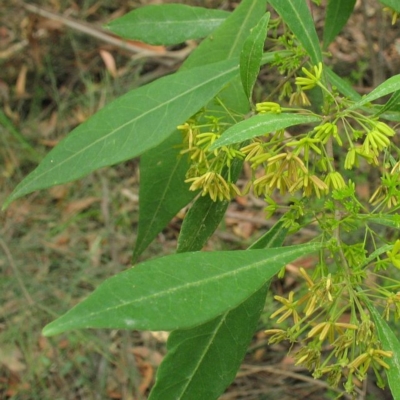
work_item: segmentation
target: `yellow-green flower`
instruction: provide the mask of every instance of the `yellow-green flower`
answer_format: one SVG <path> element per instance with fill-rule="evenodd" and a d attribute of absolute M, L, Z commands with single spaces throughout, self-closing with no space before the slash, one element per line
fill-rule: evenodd
<path fill-rule="evenodd" d="M 209 194 L 210 198 L 214 201 L 221 201 L 225 199 L 230 200 L 232 191 L 232 185 L 228 184 L 225 180 L 219 173 L 213 171 L 209 171 L 204 174 L 200 176 L 191 178 L 185 180 L 186 183 L 192 183 L 188 190 L 195 191 L 202 188 L 202 196 Z"/>
<path fill-rule="evenodd" d="M 293 92 L 292 85 L 288 80 L 282 87 L 280 92 L 279 99 L 280 100 L 284 99 L 285 98 L 289 98 Z"/>
<path fill-rule="evenodd" d="M 382 9 L 385 11 L 391 13 L 392 20 L 391 21 L 392 25 L 394 25 L 397 21 L 400 15 L 400 13 L 393 9 L 389 7 L 386 7 Z"/>
<path fill-rule="evenodd" d="M 389 137 L 391 137 L 395 135 L 395 131 L 385 123 L 379 121 L 374 124 L 375 129 L 381 133 Z"/>
<path fill-rule="evenodd" d="M 280 114 L 282 111 L 281 107 L 278 103 L 272 102 L 264 102 L 260 103 L 257 103 L 256 106 L 256 111 L 261 114 L 269 113 L 276 114 Z"/>
<path fill-rule="evenodd" d="M 295 140 L 287 143 L 286 146 L 292 147 L 292 146 L 296 148 L 295 152 L 293 152 L 297 155 L 302 151 L 303 151 L 303 155 L 304 161 L 308 162 L 309 158 L 310 150 L 320 155 L 321 155 L 321 149 L 316 145 L 322 142 L 317 138 L 311 138 L 307 136 L 299 140 Z"/>
<path fill-rule="evenodd" d="M 387 253 L 388 258 L 395 267 L 400 269 L 400 240 L 397 240 L 394 245 L 392 250 L 388 252 Z"/>
<path fill-rule="evenodd" d="M 344 188 L 346 185 L 344 180 L 342 176 L 339 172 L 335 171 L 328 173 L 324 180 L 328 187 L 329 188 L 335 189 L 335 190 Z"/>
<path fill-rule="evenodd" d="M 183 132 L 184 134 L 184 143 L 187 143 L 187 149 L 190 151 L 193 147 L 195 143 L 196 137 L 196 136 L 199 132 L 197 128 L 193 127 L 193 125 L 187 122 L 182 125 L 177 126 L 177 129 Z"/>
<path fill-rule="evenodd" d="M 238 150 L 237 150 L 230 146 L 222 146 L 219 151 L 222 153 L 225 153 L 226 166 L 231 167 L 233 159 L 241 159 L 246 158 L 244 154 Z M 218 154 L 218 150 L 215 150 L 217 153 Z"/>
<path fill-rule="evenodd" d="M 390 316 L 390 311 L 393 310 L 394 312 L 395 320 L 397 321 L 400 317 L 400 292 L 396 292 L 398 293 L 390 293 L 387 297 L 387 298 L 384 311 L 382 316 L 388 321 Z"/>
<path fill-rule="evenodd" d="M 314 88 L 320 82 L 322 74 L 323 66 L 321 62 L 319 62 L 318 65 L 312 67 L 311 72 L 304 67 L 302 68 L 302 72 L 307 76 L 305 77 L 297 77 L 295 80 L 296 85 L 300 86 L 302 90 L 308 90 Z"/>
<path fill-rule="evenodd" d="M 205 133 L 200 133 L 196 135 L 196 145 L 197 147 L 201 147 L 204 151 L 208 151 L 208 150 L 211 146 L 220 136 L 221 135 L 213 132 L 203 132 Z M 214 150 L 214 155 L 217 155 L 218 150 Z"/>
<path fill-rule="evenodd" d="M 361 376 L 364 376 L 371 364 L 375 363 L 380 365 L 385 369 L 390 369 L 389 365 L 382 359 L 385 357 L 391 358 L 394 354 L 390 351 L 386 351 L 378 349 L 370 348 L 365 352 L 360 355 L 349 364 L 348 366 L 350 370 L 359 370 Z"/>
<path fill-rule="evenodd" d="M 339 145 L 342 146 L 343 144 L 341 139 L 338 133 L 338 128 L 336 124 L 329 122 L 327 122 L 314 128 L 315 133 L 315 138 L 321 140 L 322 144 L 326 144 L 330 137 L 333 136 Z"/>
<path fill-rule="evenodd" d="M 311 104 L 307 96 L 303 91 L 299 90 L 295 92 L 290 96 L 289 105 L 306 106 L 310 106 Z"/>
<path fill-rule="evenodd" d="M 265 333 L 267 335 L 271 335 L 271 336 L 268 342 L 270 344 L 276 343 L 280 343 L 281 341 L 286 340 L 288 339 L 288 335 L 286 331 L 279 329 L 269 329 L 271 330 L 266 330 Z"/>
<path fill-rule="evenodd" d="M 265 152 L 265 143 L 257 138 L 255 141 L 246 146 L 241 148 L 240 152 L 245 155 L 245 161 L 251 162 L 251 168 L 256 169 L 260 165 L 265 162 L 271 157 L 270 153 Z"/>
<path fill-rule="evenodd" d="M 313 190 L 318 198 L 320 198 L 322 193 L 323 194 L 324 194 L 328 192 L 328 187 L 325 182 L 324 182 L 319 178 L 315 175 L 306 175 L 305 174 L 303 183 L 304 189 L 303 193 L 305 197 L 309 197 L 313 194 Z"/>
<path fill-rule="evenodd" d="M 287 319 L 291 314 L 296 325 L 298 323 L 300 319 L 296 309 L 297 305 L 297 301 L 294 301 L 294 293 L 292 290 L 289 294 L 288 299 L 285 298 L 281 296 L 274 296 L 274 299 L 282 303 L 284 305 L 283 306 L 273 313 L 270 317 L 271 319 L 276 317 L 277 315 L 282 314 L 283 314 L 277 321 L 277 323 L 280 323 Z"/>
<path fill-rule="evenodd" d="M 319 334 L 318 340 L 322 342 L 328 337 L 329 342 L 332 343 L 334 342 L 334 335 L 336 331 L 339 335 L 343 335 L 344 331 L 342 328 L 353 330 L 357 330 L 358 328 L 356 325 L 347 323 L 335 322 L 329 321 L 325 321 L 327 322 L 322 322 L 318 324 L 313 328 L 309 332 L 307 336 L 309 338 L 313 337 Z"/>
<path fill-rule="evenodd" d="M 353 168 L 353 166 L 358 166 L 357 150 L 355 147 L 351 147 L 348 152 L 346 156 L 344 164 L 344 168 L 349 170 Z"/>

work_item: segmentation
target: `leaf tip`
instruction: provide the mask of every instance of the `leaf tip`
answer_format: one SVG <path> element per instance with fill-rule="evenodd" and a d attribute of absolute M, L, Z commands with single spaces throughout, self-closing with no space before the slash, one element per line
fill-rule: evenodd
<path fill-rule="evenodd" d="M 12 195 L 12 194 L 8 196 L 3 204 L 1 208 L 1 211 L 5 211 L 9 206 L 14 199 Z"/>
<path fill-rule="evenodd" d="M 55 327 L 54 326 L 53 322 L 45 326 L 42 330 L 42 335 L 46 337 L 53 336 L 59 333 L 61 333 L 61 331 Z"/>

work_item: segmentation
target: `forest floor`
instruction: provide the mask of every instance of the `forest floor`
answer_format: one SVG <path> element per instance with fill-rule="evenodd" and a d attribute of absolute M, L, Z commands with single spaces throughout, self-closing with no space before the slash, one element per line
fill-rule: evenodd
<path fill-rule="evenodd" d="M 145 400 L 153 383 L 156 370 L 165 355 L 166 333 L 105 330 L 72 332 L 50 338 L 41 336 L 43 326 L 69 309 L 105 279 L 129 267 L 137 229 L 139 174 L 137 159 L 112 167 L 102 169 L 78 181 L 29 195 L 14 202 L 0 217 L 0 399 L 36 400 L 95 400 L 106 399 Z M 179 49 L 151 48 L 152 56 L 144 56 L 141 52 L 149 49 L 141 43 L 132 43 L 136 50 L 131 50 L 98 36 L 102 25 L 136 7 L 161 1 L 112 0 L 37 0 L 36 5 L 50 13 L 41 15 L 26 3 L 3 0 L 0 15 L 0 204 L 49 151 L 73 129 L 119 95 L 177 69 L 194 44 L 188 44 Z M 377 3 L 372 0 L 359 3 L 351 21 L 330 48 L 332 66 L 342 77 L 346 77 L 361 94 L 366 93 L 389 76 L 398 73 L 400 65 L 400 31 L 390 26 L 390 18 L 382 13 Z M 270 326 L 269 317 L 274 308 L 269 301 L 256 334 L 236 379 L 220 400 L 253 400 L 333 399 L 339 394 L 322 381 L 313 379 L 306 369 L 294 365 L 293 359 L 287 355 L 288 345 L 268 345 L 263 331 Z M 242 249 L 268 229 L 275 221 L 265 219 L 263 201 L 252 196 L 233 200 L 222 224 L 204 249 Z M 141 257 L 142 260 L 174 252 L 183 214 L 176 216 Z M 391 399 L 389 392 L 378 390 L 372 377 L 359 386 L 359 399 Z M 273 292 L 282 294 L 297 287 L 297 270 L 288 268 L 285 279 L 273 281 Z M 232 10 L 238 2 L 219 0 L 191 0 L 174 2 Z M 265 69 L 261 72 L 257 90 L 261 98 L 278 76 Z M 318 29 L 323 27 L 322 13 L 317 9 L 314 16 Z M 367 178 L 359 194 L 364 197 L 371 193 Z M 177 57 L 166 62 L 165 51 L 174 51 Z"/>

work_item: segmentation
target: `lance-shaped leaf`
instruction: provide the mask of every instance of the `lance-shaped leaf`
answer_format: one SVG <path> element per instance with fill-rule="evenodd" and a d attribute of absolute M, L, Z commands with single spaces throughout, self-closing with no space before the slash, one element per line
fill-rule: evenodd
<path fill-rule="evenodd" d="M 384 360 L 391 368 L 385 370 L 388 380 L 389 386 L 391 390 L 394 400 L 400 400 L 400 382 L 399 378 L 400 364 L 400 343 L 397 337 L 398 335 L 396 331 L 396 335 L 373 305 L 368 302 L 367 304 L 376 326 L 378 336 L 384 350 L 393 352 L 393 356 Z"/>
<path fill-rule="evenodd" d="M 164 141 L 173 131 L 177 125 L 185 121 L 216 95 L 224 85 L 238 73 L 238 63 L 234 60 L 228 60 L 178 73 L 165 77 L 130 92 L 109 104 L 73 131 L 50 152 L 35 170 L 20 183 L 6 201 L 6 206 L 13 200 L 35 190 L 46 188 L 78 179 L 99 168 L 115 164 L 137 156 Z"/>
<path fill-rule="evenodd" d="M 395 229 L 399 229 L 400 227 L 400 215 L 398 214 L 389 214 L 385 215 L 381 214 L 383 215 L 376 215 L 369 217 L 365 218 L 368 223 L 374 223 L 390 227 Z M 363 215 L 359 215 L 360 219 L 363 218 Z"/>
<path fill-rule="evenodd" d="M 387 102 L 379 110 L 375 115 L 377 116 L 392 110 L 394 110 L 399 107 L 398 106 L 400 103 L 400 90 L 396 91 L 395 91 Z"/>
<path fill-rule="evenodd" d="M 327 48 L 330 43 L 334 40 L 337 35 L 346 24 L 353 11 L 356 1 L 357 0 L 329 0 L 327 8 L 324 28 L 323 39 L 324 48 Z"/>
<path fill-rule="evenodd" d="M 313 63 L 315 65 L 322 61 L 322 55 L 318 37 L 315 29 L 315 25 L 306 1 L 302 0 L 268 0 L 274 8 L 280 15 L 307 52 Z"/>
<path fill-rule="evenodd" d="M 154 161 L 151 168 L 153 176 L 165 176 L 167 172 L 164 167 L 166 165 L 174 165 L 179 154 L 179 149 L 175 147 L 168 153 L 164 153 L 163 142 L 156 147 L 152 149 L 142 157 L 141 168 L 142 175 L 141 186 L 153 186 L 153 191 L 140 189 L 139 226 L 139 235 L 135 250 L 134 257 L 138 256 L 148 243 L 148 239 L 155 236 L 163 226 L 158 218 L 166 221 L 173 213 L 177 213 L 182 206 L 181 190 L 170 190 L 168 177 L 164 180 L 158 179 L 159 184 L 156 186 L 146 182 L 147 178 L 142 176 L 147 175 L 145 168 Z M 265 1 L 256 2 L 244 0 L 235 10 L 222 25 L 213 33 L 212 38 L 205 41 L 195 49 L 183 66 L 183 70 L 200 66 L 238 56 L 242 45 L 248 35 L 250 30 L 257 22 L 265 11 Z M 206 198 L 196 200 L 194 207 L 187 217 L 194 214 L 195 210 L 200 207 L 207 217 L 203 221 L 204 225 L 193 226 L 185 219 L 180 237 L 180 245 L 177 251 L 193 251 L 201 248 L 205 240 L 213 233 L 224 214 L 228 202 L 217 204 Z M 226 107 L 233 109 L 244 114 L 248 112 L 249 106 L 238 76 L 218 95 L 224 102 Z M 161 211 L 154 218 L 150 217 L 151 207 L 147 207 L 147 204 L 154 204 L 158 198 L 163 198 L 168 205 L 168 213 L 162 214 L 164 207 L 161 202 L 154 212 Z M 163 153 L 163 162 L 162 169 L 156 160 L 160 153 Z M 272 62 L 274 54 L 264 58 L 266 62 Z M 148 227 L 149 217 L 155 223 Z M 179 182 L 174 181 L 174 186 L 178 188 Z M 189 248 L 194 242 L 197 248 Z M 186 187 L 181 176 L 181 185 Z M 142 239 L 142 231 L 147 240 Z M 178 180 L 178 175 L 173 178 Z M 197 233 L 201 234 L 196 238 Z M 220 207 L 224 205 L 224 210 Z M 191 229 L 186 229 L 189 225 Z M 188 237 L 185 232 L 189 233 Z"/>
<path fill-rule="evenodd" d="M 251 33 L 244 43 L 240 58 L 240 74 L 242 82 L 247 98 L 251 101 L 252 93 L 260 68 L 268 25 L 270 17 L 270 13 L 266 13 L 256 26 L 253 29 Z"/>
<path fill-rule="evenodd" d="M 230 202 L 226 200 L 213 202 L 209 196 L 202 196 L 197 199 L 190 209 L 183 222 L 178 240 L 177 252 L 180 253 L 191 251 L 196 251 L 201 250 L 205 243 L 218 227 L 225 213 Z"/>
<path fill-rule="evenodd" d="M 285 222 L 282 218 L 270 229 L 250 246 L 249 249 L 259 249 L 266 248 L 281 247 L 288 233 L 288 228 L 284 226 Z"/>
<path fill-rule="evenodd" d="M 363 97 L 349 108 L 350 109 L 360 108 L 362 106 L 379 98 L 397 91 L 400 90 L 400 74 L 392 77 L 388 79 L 384 82 L 378 86 L 371 92 L 367 95 Z"/>
<path fill-rule="evenodd" d="M 156 383 L 150 395 L 149 400 L 170 400 L 181 399 L 202 400 L 206 399 L 211 400 L 216 399 L 234 378 L 255 330 L 264 305 L 268 284 L 266 284 L 248 299 L 237 307 L 206 323 L 191 329 L 172 331 L 167 344 L 168 352 L 157 372 Z M 287 230 L 283 226 L 283 221 L 279 221 L 268 232 L 248 249 L 256 249 L 278 247 L 282 246 Z M 172 369 L 175 373 L 171 374 Z"/>
<path fill-rule="evenodd" d="M 226 59 L 238 57 L 245 41 L 251 30 L 265 13 L 267 0 L 242 0 L 238 6 L 228 19 L 210 35 L 204 40 L 200 44 L 196 50 L 187 58 L 182 67 L 185 69 L 217 62 Z"/>
<path fill-rule="evenodd" d="M 173 45 L 187 41 L 185 40 L 204 38 L 214 31 L 231 13 L 222 10 L 188 6 L 181 4 L 163 4 L 161 5 L 150 5 L 136 9 L 113 21 L 106 26 L 109 29 L 114 33 L 124 38 L 138 40 L 155 45 Z"/>
<path fill-rule="evenodd" d="M 225 145 L 229 145 L 242 142 L 246 140 L 273 132 L 277 130 L 284 129 L 291 126 L 316 122 L 322 118 L 316 116 L 296 114 L 286 113 L 280 114 L 259 114 L 237 124 L 226 130 L 214 143 L 210 148 L 210 151 Z"/>
<path fill-rule="evenodd" d="M 264 305 L 267 289 L 265 285 L 243 303 L 232 310 L 202 325 L 191 329 L 172 331 L 167 344 L 168 352 L 157 372 L 156 383 L 149 396 L 149 400 L 174 400 L 178 399 L 197 400 L 217 400 L 234 378 L 251 340 Z"/>
<path fill-rule="evenodd" d="M 177 150 L 178 145 L 182 143 L 182 137 L 180 132 L 177 131 L 160 145 L 157 152 L 152 149 L 141 156 L 140 163 L 139 219 L 138 234 L 132 260 L 136 261 L 138 257 L 158 234 L 177 213 L 177 212 L 188 204 L 195 196 L 197 192 L 189 191 L 189 185 L 184 182 L 186 173 L 188 168 L 188 162 L 187 157 L 180 156 Z"/>
<path fill-rule="evenodd" d="M 394 246 L 386 244 L 377 249 L 373 252 L 364 260 L 360 266 L 360 268 L 362 268 L 368 266 L 370 263 L 375 262 L 376 262 L 378 257 L 392 250 Z"/>
<path fill-rule="evenodd" d="M 216 61 L 222 59 L 238 56 L 251 30 L 265 12 L 266 1 L 255 2 L 250 0 L 244 0 L 224 23 L 192 53 L 184 64 L 183 68 L 190 68 L 197 63 L 206 64 L 212 60 Z M 207 196 L 197 199 L 185 217 L 179 237 L 177 252 L 183 252 L 200 250 L 218 226 L 226 211 L 229 201 L 214 202 Z M 237 77 L 218 95 L 225 107 L 243 114 L 247 113 L 249 109 L 249 104 L 243 90 L 242 83 Z M 235 165 L 231 180 L 235 182 L 241 169 L 241 165 Z M 267 62 L 273 61 L 270 57 Z M 228 121 L 231 116 L 227 115 Z"/>
<path fill-rule="evenodd" d="M 245 251 L 180 253 L 142 263 L 107 280 L 102 284 L 86 299 L 62 316 L 45 327 L 42 334 L 49 336 L 72 329 L 90 328 L 137 329 L 147 330 L 171 330 L 192 327 L 205 322 L 239 305 L 263 286 L 283 266 L 299 257 L 318 250 L 322 245 L 312 243 L 308 244 L 277 249 Z"/>

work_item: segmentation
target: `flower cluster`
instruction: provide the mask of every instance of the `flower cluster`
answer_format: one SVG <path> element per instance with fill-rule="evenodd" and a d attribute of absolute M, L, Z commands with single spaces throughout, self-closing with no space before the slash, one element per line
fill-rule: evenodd
<path fill-rule="evenodd" d="M 280 316 L 276 323 L 280 324 L 292 316 L 294 325 L 287 329 L 271 329 L 266 331 L 270 343 L 278 343 L 284 340 L 289 340 L 293 343 L 299 342 L 303 345 L 295 352 L 294 357 L 297 365 L 302 364 L 312 371 L 315 378 L 326 376 L 330 384 L 336 388 L 342 381 L 346 390 L 351 393 L 355 390 L 353 376 L 360 380 L 364 380 L 370 367 L 374 370 L 380 383 L 381 379 L 378 368 L 389 369 L 386 359 L 392 357 L 392 352 L 382 349 L 376 334 L 375 326 L 360 304 L 360 299 L 354 302 L 356 307 L 350 305 L 349 298 L 359 297 L 357 291 L 344 285 L 343 280 L 338 276 L 327 275 L 321 277 L 317 280 L 313 280 L 304 269 L 300 267 L 300 274 L 304 278 L 308 288 L 308 292 L 296 301 L 295 294 L 292 290 L 287 299 L 281 296 L 275 296 L 276 300 L 283 305 L 271 315 L 272 319 Z M 322 349 L 329 349 L 329 355 L 322 359 Z M 400 307 L 400 301 L 395 304 Z"/>
<path fill-rule="evenodd" d="M 342 168 L 344 170 L 350 170 L 360 165 L 360 158 L 373 165 L 379 165 L 379 157 L 393 144 L 390 140 L 396 132 L 383 121 L 343 112 L 341 116 L 331 121 L 323 121 L 309 132 L 293 137 L 287 136 L 284 131 L 278 130 L 262 137 L 257 137 L 241 146 L 224 146 L 209 152 L 210 147 L 220 136 L 224 125 L 214 117 L 207 117 L 213 122 L 209 124 L 199 124 L 195 119 L 178 127 L 184 134 L 184 148 L 180 153 L 189 155 L 191 166 L 187 175 L 187 182 L 191 183 L 190 190 L 202 190 L 203 195 L 209 194 L 214 201 L 231 198 L 248 192 L 252 185 L 256 195 L 271 196 L 275 189 L 283 195 L 287 193 L 293 195 L 300 190 L 305 197 L 315 196 L 319 198 L 346 186 L 346 180 L 329 155 L 328 146 L 331 146 L 333 141 L 342 148 L 347 140 L 348 148 Z M 380 204 L 389 208 L 397 206 L 400 202 L 400 169 L 397 163 L 393 170 L 384 174 L 381 185 L 369 200 L 374 205 Z M 229 172 L 235 159 L 249 162 L 252 169 L 257 172 L 242 193 L 238 190 Z M 256 111 L 261 114 L 280 114 L 289 110 L 274 102 L 256 103 Z M 315 78 L 319 80 L 321 68 L 315 66 Z M 344 131 L 341 135 L 339 128 L 339 119 L 342 123 Z M 359 124 L 364 130 L 353 128 L 354 123 Z M 228 168 L 228 174 L 222 171 Z"/>
<path fill-rule="evenodd" d="M 214 201 L 230 200 L 234 197 L 241 194 L 238 188 L 231 178 L 231 173 L 232 161 L 235 159 L 243 159 L 244 155 L 232 147 L 225 146 L 215 151 L 208 150 L 221 134 L 223 126 L 216 117 L 206 117 L 211 123 L 199 124 L 193 119 L 177 127 L 183 134 L 183 144 L 184 148 L 180 154 L 188 154 L 191 164 L 187 174 L 185 182 L 191 184 L 189 190 L 195 191 L 200 190 L 203 196 L 208 195 Z"/>
<path fill-rule="evenodd" d="M 225 201 L 252 191 L 255 195 L 264 197 L 266 216 L 271 216 L 279 210 L 285 212 L 283 218 L 284 226 L 293 232 L 311 221 L 320 228 L 322 240 L 331 246 L 320 255 L 320 261 L 311 278 L 303 268 L 300 272 L 309 290 L 299 298 L 293 290 L 286 296 L 274 296 L 280 306 L 271 316 L 279 325 L 290 319 L 292 325 L 286 329 L 273 328 L 267 331 L 270 344 L 286 340 L 300 345 L 294 356 L 297 364 L 301 364 L 313 371 L 314 378 L 325 376 L 331 385 L 337 386 L 342 382 L 346 391 L 354 393 L 354 379 L 363 380 L 370 368 L 375 372 L 379 384 L 383 384 L 379 369 L 389 369 L 388 360 L 393 354 L 382 347 L 373 322 L 366 308 L 366 294 L 374 291 L 381 300 L 384 318 L 400 318 L 400 285 L 397 281 L 389 290 L 376 284 L 364 289 L 368 268 L 373 264 L 375 273 L 392 265 L 400 270 L 400 239 L 392 246 L 377 253 L 377 243 L 383 239 L 359 216 L 373 207 L 372 215 L 377 211 L 392 212 L 400 209 L 400 148 L 396 147 L 395 128 L 384 121 L 384 113 L 366 113 L 367 105 L 358 111 L 352 101 L 343 97 L 326 82 L 323 64 L 303 66 L 283 59 L 281 72 L 286 71 L 290 77 L 280 86 L 279 102 L 267 100 L 256 104 L 251 115 L 258 114 L 272 121 L 290 120 L 293 114 L 310 115 L 314 123 L 292 133 L 285 132 L 278 123 L 275 130 L 270 129 L 264 134 L 234 145 L 211 147 L 230 125 L 205 110 L 177 128 L 183 133 L 183 148 L 180 154 L 188 156 L 190 164 L 186 178 L 191 190 L 207 195 L 214 201 Z M 355 184 L 351 181 L 356 169 L 375 168 L 381 175 L 380 185 L 370 197 L 370 205 L 363 205 L 357 197 Z M 247 176 L 251 175 L 241 191 L 236 185 L 235 165 L 248 163 Z M 359 230 L 361 224 L 364 230 L 364 242 L 346 245 L 341 235 Z M 322 92 L 323 104 L 318 115 L 305 92 L 312 89 Z M 287 36 L 281 42 L 291 46 L 295 39 Z M 373 251 L 368 258 L 367 243 L 372 243 Z M 285 206 L 275 201 L 280 197 Z"/>

